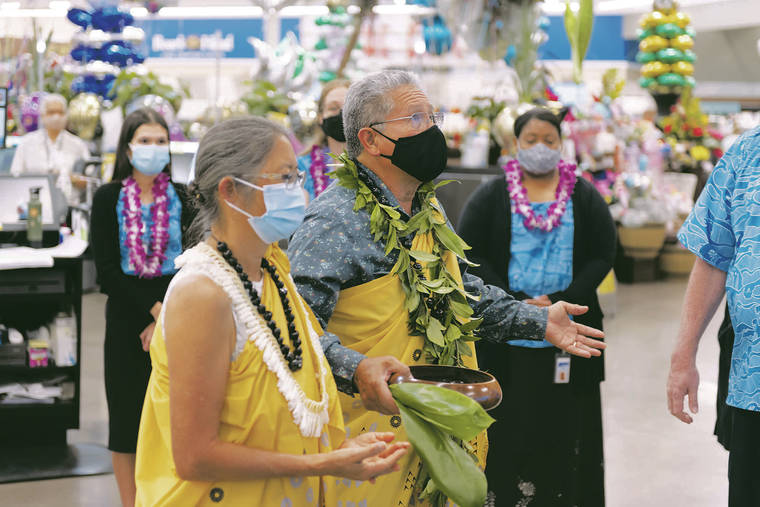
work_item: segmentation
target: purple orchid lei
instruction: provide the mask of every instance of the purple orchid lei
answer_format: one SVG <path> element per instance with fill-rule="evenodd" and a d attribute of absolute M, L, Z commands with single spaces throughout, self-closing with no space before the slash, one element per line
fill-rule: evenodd
<path fill-rule="evenodd" d="M 165 254 L 169 239 L 169 214 L 168 209 L 169 199 L 167 193 L 169 182 L 169 176 L 165 173 L 160 173 L 153 182 L 152 193 L 155 201 L 151 208 L 152 225 L 151 232 L 150 256 L 146 251 L 142 238 L 145 226 L 142 220 L 142 214 L 140 198 L 141 190 L 135 179 L 131 176 L 123 180 L 122 184 L 124 189 L 122 200 L 124 206 L 125 222 L 127 230 L 126 239 L 126 244 L 129 254 L 129 260 L 134 269 L 137 276 L 141 278 L 154 278 L 161 275 L 161 267 L 166 258 Z"/>
<path fill-rule="evenodd" d="M 314 145 L 311 150 L 311 159 L 310 172 L 314 185 L 315 196 L 319 196 L 324 191 L 328 184 L 327 168 L 324 159 L 325 152 L 319 145 Z"/>
<path fill-rule="evenodd" d="M 566 162 L 561 160 L 558 165 L 559 175 L 559 182 L 556 192 L 556 201 L 549 206 L 546 217 L 536 215 L 527 196 L 527 192 L 522 183 L 522 174 L 518 160 L 511 160 L 503 168 L 505 172 L 511 203 L 512 213 L 519 212 L 524 218 L 524 226 L 529 229 L 539 229 L 545 232 L 549 232 L 559 225 L 567 208 L 567 204 L 571 197 L 576 182 L 575 165 Z"/>

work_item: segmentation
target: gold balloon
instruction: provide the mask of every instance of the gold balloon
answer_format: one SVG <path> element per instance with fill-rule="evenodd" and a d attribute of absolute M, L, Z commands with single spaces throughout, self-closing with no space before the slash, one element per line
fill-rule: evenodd
<path fill-rule="evenodd" d="M 671 40 L 671 46 L 677 49 L 684 50 L 690 49 L 693 47 L 694 43 L 693 39 L 688 35 L 683 34 Z"/>
<path fill-rule="evenodd" d="M 80 93 L 72 99 L 69 104 L 68 119 L 69 125 L 81 139 L 92 140 L 97 126 L 101 110 L 101 104 L 98 96 L 92 93 Z"/>
<path fill-rule="evenodd" d="M 655 61 L 649 63 L 642 66 L 641 70 L 641 74 L 646 77 L 656 77 L 662 74 L 666 73 L 670 71 L 670 66 L 659 61 Z"/>
<path fill-rule="evenodd" d="M 687 76 L 693 75 L 694 71 L 694 67 L 690 62 L 681 61 L 672 65 L 672 71 L 678 74 Z"/>
<path fill-rule="evenodd" d="M 690 22 L 690 18 L 686 13 L 682 12 L 678 12 L 673 15 L 675 19 L 675 23 L 682 28 L 686 28 L 686 26 L 688 26 Z"/>
<path fill-rule="evenodd" d="M 642 40 L 639 45 L 639 49 L 643 52 L 656 52 L 668 46 L 668 40 L 658 35 L 652 35 Z"/>

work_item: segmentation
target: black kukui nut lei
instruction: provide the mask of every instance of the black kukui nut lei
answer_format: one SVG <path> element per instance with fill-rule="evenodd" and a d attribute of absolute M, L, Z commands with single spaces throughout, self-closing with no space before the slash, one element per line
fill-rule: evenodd
<path fill-rule="evenodd" d="M 288 292 L 276 271 L 276 268 L 265 259 L 261 260 L 261 267 L 268 272 L 278 290 L 278 294 L 281 300 L 288 326 L 288 334 L 292 343 L 293 351 L 284 343 L 282 332 L 274 321 L 272 313 L 266 309 L 248 276 L 230 250 L 226 243 L 218 241 L 217 248 L 226 262 L 234 269 L 247 292 L 251 302 L 261 316 L 265 319 L 266 323 L 276 340 L 280 350 L 291 371 L 300 370 L 303 364 L 301 342 L 299 335 L 294 323 L 295 319 L 287 296 Z"/>

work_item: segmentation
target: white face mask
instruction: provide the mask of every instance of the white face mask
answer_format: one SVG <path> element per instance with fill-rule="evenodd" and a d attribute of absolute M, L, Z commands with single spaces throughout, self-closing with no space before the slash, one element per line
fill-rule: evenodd
<path fill-rule="evenodd" d="M 290 189 L 286 183 L 272 184 L 261 187 L 241 179 L 234 178 L 237 182 L 259 190 L 263 192 L 266 211 L 264 215 L 254 216 L 228 201 L 224 201 L 232 208 L 248 217 L 249 224 L 262 241 L 266 243 L 274 243 L 282 239 L 289 238 L 303 221 L 305 213 L 306 201 L 304 191 L 301 185 L 294 185 Z"/>
<path fill-rule="evenodd" d="M 561 158 L 561 153 L 559 149 L 552 149 L 542 143 L 539 143 L 527 149 L 518 148 L 517 159 L 523 169 L 530 174 L 539 176 L 548 174 L 555 170 Z"/>

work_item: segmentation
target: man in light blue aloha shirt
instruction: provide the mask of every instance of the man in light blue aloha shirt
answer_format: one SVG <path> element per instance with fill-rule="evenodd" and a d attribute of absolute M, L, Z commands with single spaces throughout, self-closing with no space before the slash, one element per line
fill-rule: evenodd
<path fill-rule="evenodd" d="M 679 239 L 684 246 L 698 256 L 689 281 L 677 343 L 672 356 L 668 388 L 669 411 L 687 424 L 693 421 L 684 409 L 684 397 L 688 394 L 690 411 L 695 414 L 698 409 L 697 394 L 699 377 L 696 366 L 696 356 L 699 340 L 719 305 L 725 292 L 735 332 L 727 404 L 735 410 L 729 464 L 729 507 L 760 506 L 760 477 L 756 472 L 760 459 L 760 127 L 740 137 L 725 154 L 714 170 L 694 209 L 679 233 Z"/>

